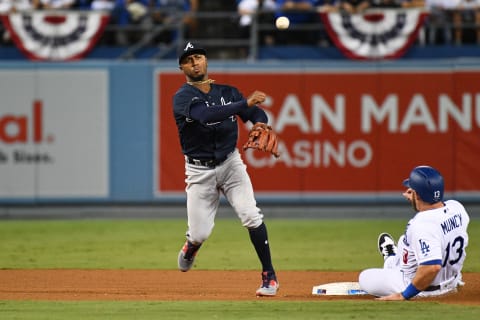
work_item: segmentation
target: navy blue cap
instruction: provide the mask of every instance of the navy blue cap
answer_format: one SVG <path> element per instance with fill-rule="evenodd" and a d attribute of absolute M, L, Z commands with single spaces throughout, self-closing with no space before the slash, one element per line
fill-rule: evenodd
<path fill-rule="evenodd" d="M 185 46 L 183 50 L 180 52 L 178 60 L 179 64 L 180 64 L 183 59 L 193 54 L 201 54 L 206 56 L 206 50 L 203 48 L 196 46 L 190 42 L 188 42 Z"/>

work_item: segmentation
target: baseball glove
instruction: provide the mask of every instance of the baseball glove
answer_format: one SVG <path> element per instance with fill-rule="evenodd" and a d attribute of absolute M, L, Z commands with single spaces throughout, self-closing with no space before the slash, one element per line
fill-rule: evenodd
<path fill-rule="evenodd" d="M 250 131 L 247 142 L 243 146 L 243 150 L 250 148 L 272 153 L 277 159 L 280 155 L 278 151 L 278 137 L 272 129 L 272 127 L 264 123 L 259 122 L 254 125 Z"/>

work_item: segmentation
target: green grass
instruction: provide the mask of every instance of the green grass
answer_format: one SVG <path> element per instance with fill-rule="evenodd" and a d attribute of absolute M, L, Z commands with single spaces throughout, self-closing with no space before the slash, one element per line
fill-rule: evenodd
<path fill-rule="evenodd" d="M 97 269 L 175 269 L 177 252 L 183 243 L 186 224 L 184 220 L 170 219 L 158 220 L 78 220 L 48 221 L 0 221 L 0 268 L 74 268 Z M 302 220 L 274 219 L 267 222 L 273 258 L 277 269 L 286 270 L 326 270 L 353 271 L 377 265 L 379 260 L 376 244 L 378 234 L 383 231 L 388 231 L 397 238 L 403 232 L 405 220 Z M 247 232 L 236 219 L 217 219 L 213 234 L 203 247 L 197 263 L 200 269 L 249 270 L 258 270 L 258 261 L 249 240 Z M 467 258 L 463 271 L 480 272 L 480 260 Z M 480 239 L 480 224 L 478 220 L 472 220 L 469 230 L 470 239 Z M 467 253 L 480 252 L 480 246 L 478 241 L 470 241 Z"/>
<path fill-rule="evenodd" d="M 177 252 L 183 243 L 186 223 L 183 219 L 161 219 L 157 220 L 80 220 L 36 221 L 18 220 L 0 221 L 0 269 L 58 268 L 109 269 L 175 269 Z M 437 319 L 477 319 L 480 312 L 479 306 L 460 306 L 431 302 L 384 303 L 373 301 L 343 301 L 285 302 L 272 299 L 262 299 L 258 301 L 160 301 L 156 302 L 124 301 L 67 302 L 63 301 L 0 301 L 0 319 L 70 319 L 188 319 L 193 317 L 197 319 L 352 319 L 428 319 L 433 316 Z M 313 220 L 273 219 L 267 221 L 269 235 L 275 267 L 279 270 L 309 270 L 358 271 L 365 268 L 379 265 L 379 257 L 376 247 L 377 235 L 384 230 L 397 237 L 403 232 L 406 220 Z M 213 234 L 203 247 L 197 261 L 198 269 L 225 270 L 258 270 L 259 264 L 245 229 L 235 219 L 218 219 Z M 469 228 L 470 244 L 467 249 L 468 255 L 464 268 L 465 272 L 480 272 L 480 242 L 473 240 L 480 238 L 480 221 L 472 220 Z"/>
<path fill-rule="evenodd" d="M 0 319 L 7 319 L 39 320 L 66 319 L 70 320 L 111 319 L 127 320 L 138 319 L 146 320 L 151 319 L 183 320 L 188 319 L 202 320 L 223 319 L 246 319 L 250 320 L 261 319 L 289 320 L 294 319 L 306 320 L 311 319 L 333 320 L 356 319 L 428 319 L 443 320 L 460 319 L 465 320 L 472 319 L 478 319 L 480 308 L 436 303 L 396 302 L 357 301 L 345 300 L 309 302 L 290 302 L 266 301 L 262 299 L 258 301 L 249 302 L 229 301 L 195 301 L 187 302 L 183 301 L 165 302 L 113 302 L 109 301 L 99 302 L 44 302 L 40 301 L 26 302 L 0 301 Z"/>

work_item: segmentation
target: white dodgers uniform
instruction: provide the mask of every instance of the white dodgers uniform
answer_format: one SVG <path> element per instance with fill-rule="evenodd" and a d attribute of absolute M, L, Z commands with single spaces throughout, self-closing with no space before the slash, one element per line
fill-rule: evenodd
<path fill-rule="evenodd" d="M 454 200 L 444 201 L 444 207 L 419 212 L 408 222 L 405 233 L 398 241 L 397 254 L 385 259 L 384 268 L 375 268 L 362 271 L 359 277 L 360 287 L 368 293 L 377 296 L 385 296 L 404 291 L 415 276 L 418 266 L 423 264 L 430 265 L 440 263 L 442 267 L 437 275 L 428 288 L 418 294 L 418 296 L 428 296 L 439 295 L 454 291 L 458 285 L 463 285 L 461 272 L 466 256 L 466 249 L 469 241 L 467 231 L 470 218 L 462 204 Z"/>

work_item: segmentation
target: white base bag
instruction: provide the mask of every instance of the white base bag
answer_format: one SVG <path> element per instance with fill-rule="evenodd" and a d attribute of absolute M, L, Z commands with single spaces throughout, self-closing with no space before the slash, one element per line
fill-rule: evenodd
<path fill-rule="evenodd" d="M 319 285 L 313 287 L 312 291 L 312 295 L 329 295 L 333 296 L 338 295 L 342 296 L 345 295 L 364 295 L 368 294 L 365 291 L 361 290 L 358 282 L 336 282 L 332 283 L 328 283 Z"/>

